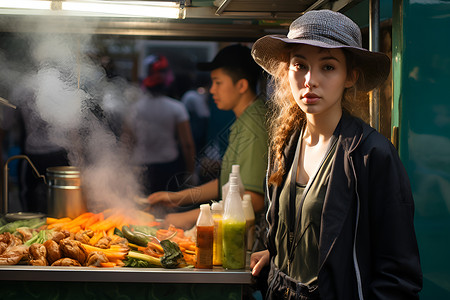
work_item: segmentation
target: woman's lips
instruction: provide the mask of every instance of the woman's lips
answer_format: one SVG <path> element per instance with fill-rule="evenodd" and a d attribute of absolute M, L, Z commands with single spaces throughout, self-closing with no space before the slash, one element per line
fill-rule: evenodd
<path fill-rule="evenodd" d="M 307 104 L 314 104 L 320 100 L 320 97 L 317 95 L 313 93 L 308 93 L 302 96 L 302 98 L 304 103 Z"/>

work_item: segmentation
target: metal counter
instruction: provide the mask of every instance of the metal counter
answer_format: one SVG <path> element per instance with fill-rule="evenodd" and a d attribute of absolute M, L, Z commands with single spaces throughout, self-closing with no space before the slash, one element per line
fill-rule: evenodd
<path fill-rule="evenodd" d="M 223 268 L 205 269 L 184 268 L 176 269 L 150 268 L 135 268 L 119 267 L 113 268 L 32 266 L 21 265 L 13 266 L 0 266 L 0 287 L 2 300 L 33 299 L 81 300 L 79 299 L 100 300 L 118 299 L 123 300 L 141 299 L 162 300 L 211 300 L 250 299 L 248 295 L 252 280 L 251 272 L 247 270 L 224 270 Z"/>
<path fill-rule="evenodd" d="M 14 265 L 12 266 L 0 266 L 0 280 L 19 281 L 54 281 L 107 282 L 166 283 L 209 283 L 232 284 L 251 284 L 251 272 L 248 270 L 226 270 L 220 267 L 216 267 L 212 269 L 181 268 L 177 269 L 151 268 L 133 268 L 125 267 L 105 268 L 83 267 L 67 267 Z"/>

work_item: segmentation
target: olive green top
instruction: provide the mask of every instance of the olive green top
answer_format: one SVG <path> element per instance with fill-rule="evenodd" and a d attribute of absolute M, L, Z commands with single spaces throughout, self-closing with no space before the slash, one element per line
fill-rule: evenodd
<path fill-rule="evenodd" d="M 221 172 L 219 180 L 219 187 L 227 183 L 229 179 L 229 175 L 232 169 L 232 165 L 236 164 L 240 165 L 240 176 L 246 190 L 262 194 L 264 194 L 264 190 L 263 186 L 267 165 L 268 135 L 265 118 L 267 110 L 264 102 L 262 98 L 257 98 L 257 100 L 250 105 L 234 123 L 230 128 L 229 143 L 223 158 L 221 168 Z M 219 193 L 221 197 L 221 188 L 219 188 Z"/>
<path fill-rule="evenodd" d="M 275 240 L 277 249 L 277 254 L 274 258 L 275 263 L 279 269 L 298 281 L 308 285 L 312 283 L 317 279 L 319 258 L 319 242 L 322 210 L 333 159 L 336 148 L 336 144 L 334 144 L 319 169 L 317 175 L 313 179 L 307 192 L 305 186 L 296 185 L 296 212 L 298 212 L 299 205 L 304 192 L 306 192 L 305 199 L 303 205 L 298 241 L 294 250 L 295 254 L 289 268 L 288 267 L 288 257 L 287 244 L 288 228 L 287 219 L 289 207 L 289 185 L 293 167 L 292 165 L 279 198 L 279 222 Z M 300 217 L 296 214 L 296 221 Z"/>

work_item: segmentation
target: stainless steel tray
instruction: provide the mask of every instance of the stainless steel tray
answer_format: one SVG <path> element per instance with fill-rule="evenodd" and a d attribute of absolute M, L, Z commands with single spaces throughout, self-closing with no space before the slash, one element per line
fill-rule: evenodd
<path fill-rule="evenodd" d="M 0 276 L 1 280 L 23 281 L 68 281 L 91 282 L 137 282 L 160 283 L 211 283 L 234 284 L 251 284 L 251 274 L 250 270 L 226 270 L 220 267 L 216 267 L 209 269 L 182 268 L 178 269 L 150 268 L 129 268 L 125 267 L 105 268 L 81 267 L 30 266 L 20 265 L 12 266 L 0 266 Z"/>

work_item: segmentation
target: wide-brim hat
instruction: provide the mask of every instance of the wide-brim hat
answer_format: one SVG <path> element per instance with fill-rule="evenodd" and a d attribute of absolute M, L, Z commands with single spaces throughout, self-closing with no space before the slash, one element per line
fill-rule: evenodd
<path fill-rule="evenodd" d="M 369 91 L 376 87 L 385 81 L 390 72 L 390 60 L 388 56 L 382 53 L 370 51 L 362 47 L 362 41 L 360 28 L 351 19 L 340 13 L 329 10 L 318 10 L 314 11 L 309 11 L 292 22 L 289 29 L 287 36 L 279 35 L 270 35 L 260 38 L 253 44 L 252 51 L 252 55 L 255 61 L 270 74 L 273 75 L 280 62 L 288 62 L 291 45 L 303 44 L 326 48 L 338 48 L 345 49 L 353 53 L 356 60 L 356 67 L 362 70 L 363 76 L 360 76 L 356 84 L 359 90 Z"/>

